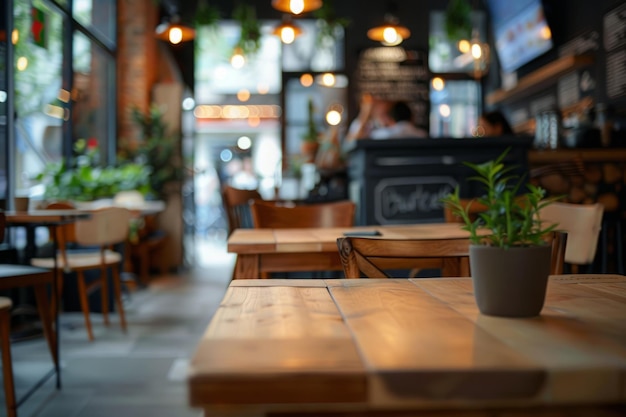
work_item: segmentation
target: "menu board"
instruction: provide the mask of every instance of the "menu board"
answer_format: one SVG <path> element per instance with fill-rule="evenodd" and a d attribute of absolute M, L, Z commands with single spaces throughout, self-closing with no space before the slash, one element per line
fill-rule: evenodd
<path fill-rule="evenodd" d="M 401 47 L 378 47 L 368 49 L 362 52 L 359 58 L 356 79 L 357 90 L 360 97 L 363 93 L 368 93 L 377 98 L 392 101 L 405 101 L 411 106 L 416 124 L 428 131 L 430 106 L 429 93 L 429 72 L 426 53 L 422 51 L 406 50 Z"/>

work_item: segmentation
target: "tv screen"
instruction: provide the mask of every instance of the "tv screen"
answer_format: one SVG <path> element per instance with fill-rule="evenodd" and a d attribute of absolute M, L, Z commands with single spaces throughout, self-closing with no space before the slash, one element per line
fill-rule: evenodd
<path fill-rule="evenodd" d="M 553 47 L 551 32 L 545 17 L 541 0 L 487 0 L 495 37 L 495 44 L 502 70 L 508 73 L 512 72 L 549 50 Z"/>

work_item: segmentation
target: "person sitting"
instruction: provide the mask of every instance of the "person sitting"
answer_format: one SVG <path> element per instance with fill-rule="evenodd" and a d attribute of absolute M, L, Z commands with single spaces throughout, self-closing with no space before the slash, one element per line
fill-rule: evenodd
<path fill-rule="evenodd" d="M 368 93 L 362 95 L 360 106 L 359 115 L 351 123 L 345 138 L 345 142 L 348 143 L 357 139 L 370 138 L 373 131 L 379 128 L 389 126 L 393 121 L 388 117 L 390 102 L 374 97 Z"/>
<path fill-rule="evenodd" d="M 490 112 L 484 113 L 479 117 L 479 123 L 476 129 L 476 136 L 497 136 L 510 135 L 514 134 L 512 129 L 505 116 L 500 111 L 494 111 Z"/>
<path fill-rule="evenodd" d="M 375 139 L 404 138 L 423 138 L 428 137 L 428 133 L 424 130 L 418 127 L 413 124 L 413 116 L 411 108 L 406 102 L 398 101 L 392 105 L 389 115 L 394 122 L 389 126 L 377 129 L 371 132 L 370 138 Z"/>

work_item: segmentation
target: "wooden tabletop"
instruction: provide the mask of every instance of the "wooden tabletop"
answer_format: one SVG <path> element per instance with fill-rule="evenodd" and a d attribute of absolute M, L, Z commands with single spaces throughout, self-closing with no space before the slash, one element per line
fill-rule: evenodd
<path fill-rule="evenodd" d="M 81 219 L 88 219 L 91 215 L 88 211 L 80 210 L 71 210 L 40 210 L 18 211 L 6 211 L 5 214 L 7 224 L 40 224 L 44 225 L 49 224 L 60 224 Z"/>
<path fill-rule="evenodd" d="M 228 251 L 239 254 L 254 253 L 265 253 L 314 252 L 337 251 L 336 240 L 346 232 L 370 231 L 375 230 L 379 231 L 382 237 L 392 239 L 415 238 L 432 239 L 455 238 L 464 238 L 469 236 L 468 232 L 461 229 L 462 225 L 458 223 L 434 223 L 430 224 L 379 226 L 365 226 L 349 228 L 315 228 L 261 229 L 236 229 L 228 239 Z"/>
<path fill-rule="evenodd" d="M 218 410 L 235 414 L 242 411 L 271 412 L 312 411 L 378 411 L 402 409 L 447 408 L 472 408 L 480 417 L 478 410 L 525 406 L 540 407 L 626 405 L 626 277 L 611 275 L 551 276 L 545 306 L 540 317 L 528 319 L 495 318 L 479 314 L 473 296 L 471 278 L 375 280 L 247 280 L 233 281 L 199 345 L 192 361 L 189 381 L 190 405 L 204 407 L 207 415 Z"/>

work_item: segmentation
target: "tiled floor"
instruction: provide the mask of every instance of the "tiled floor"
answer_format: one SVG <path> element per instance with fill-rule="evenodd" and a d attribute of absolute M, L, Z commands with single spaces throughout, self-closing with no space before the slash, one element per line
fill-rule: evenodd
<path fill-rule="evenodd" d="M 157 278 L 146 288 L 133 292 L 126 304 L 128 334 L 121 333 L 117 315 L 113 315 L 111 325 L 105 328 L 99 314 L 92 314 L 95 342 L 88 342 L 81 313 L 63 313 L 61 319 L 62 390 L 56 391 L 53 377 L 18 409 L 19 417 L 173 417 L 202 416 L 202 411 L 187 406 L 186 372 L 188 361 L 219 303 L 230 280 L 234 258 L 225 252 L 224 245 L 212 245 L 205 242 L 197 256 L 203 260 L 195 269 L 181 274 Z M 42 338 L 31 341 L 14 343 L 12 347 L 19 395 L 38 377 L 51 368 L 49 355 Z M 4 399 L 1 395 L 0 417 L 5 415 Z"/>

